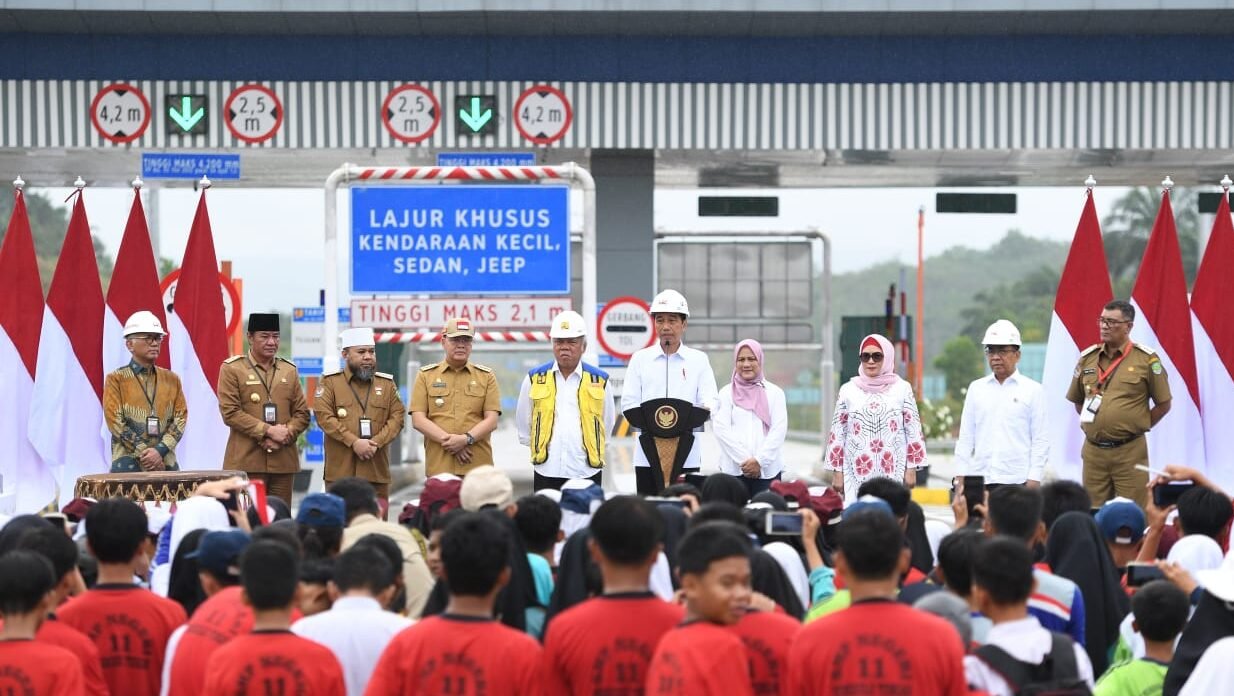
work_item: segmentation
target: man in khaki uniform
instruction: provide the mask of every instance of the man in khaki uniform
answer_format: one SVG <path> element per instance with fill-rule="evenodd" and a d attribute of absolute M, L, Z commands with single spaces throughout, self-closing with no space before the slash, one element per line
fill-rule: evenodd
<path fill-rule="evenodd" d="M 500 396 L 497 381 L 490 368 L 469 362 L 475 329 L 469 319 L 451 318 L 443 329 L 441 341 L 446 356 L 442 362 L 422 367 L 417 375 L 411 394 L 411 412 L 414 428 L 424 436 L 426 476 L 448 473 L 462 476 L 475 467 L 494 464 L 489 436 L 496 428 L 500 410 Z"/>
<path fill-rule="evenodd" d="M 324 478 L 327 488 L 335 481 L 348 477 L 358 477 L 372 484 L 380 504 L 383 520 L 388 510 L 390 478 L 389 445 L 398 437 L 404 426 L 404 408 L 392 374 L 377 372 L 374 332 L 371 328 L 352 328 L 341 333 L 342 356 L 346 362 L 343 370 L 324 376 L 316 389 L 314 409 L 317 422 L 325 436 L 325 461 Z"/>
<path fill-rule="evenodd" d="M 1146 505 L 1148 474 L 1134 465 L 1149 465 L 1147 443 L 1143 435 L 1170 410 L 1171 395 L 1164 367 L 1152 348 L 1132 343 L 1129 338 L 1136 311 L 1127 301 L 1115 300 L 1106 305 L 1099 320 L 1102 343 L 1091 346 L 1081 354 L 1066 398 L 1075 404 L 1086 439 L 1082 452 L 1084 484 L 1096 508 L 1115 496 L 1132 499 L 1142 508 Z"/>
<path fill-rule="evenodd" d="M 277 496 L 290 504 L 292 493 L 292 480 L 301 465 L 296 440 L 309 425 L 309 412 L 295 364 L 276 356 L 280 341 L 280 318 L 278 314 L 254 313 L 249 315 L 247 329 L 250 348 L 247 353 L 228 358 L 221 367 L 217 392 L 223 422 L 231 429 L 225 453 L 223 469 L 246 471 L 250 479 L 265 481 L 268 495 Z"/>

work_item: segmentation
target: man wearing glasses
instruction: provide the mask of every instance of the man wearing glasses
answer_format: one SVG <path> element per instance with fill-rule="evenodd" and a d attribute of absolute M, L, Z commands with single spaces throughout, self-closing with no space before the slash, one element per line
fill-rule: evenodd
<path fill-rule="evenodd" d="M 178 470 L 175 449 L 183 434 L 187 418 L 187 410 L 180 379 L 175 373 L 156 365 L 166 333 L 160 321 L 151 311 L 137 311 L 128 318 L 123 330 L 126 346 L 131 355 L 130 363 L 106 375 L 103 392 L 104 412 L 112 443 L 111 472 L 128 472 Z"/>
<path fill-rule="evenodd" d="M 1148 449 L 1144 434 L 1164 417 L 1170 408 L 1171 395 L 1164 367 L 1152 348 L 1132 343 L 1129 338 L 1135 315 L 1133 305 L 1117 299 L 1106 305 L 1099 319 L 1101 341 L 1082 352 L 1066 397 L 1075 404 L 1086 439 L 1082 452 L 1084 484 L 1096 508 L 1115 496 L 1133 499 L 1142 509 L 1147 501 L 1147 472 L 1135 468 L 1136 464 L 1148 466 Z"/>
<path fill-rule="evenodd" d="M 470 362 L 475 329 L 469 319 L 451 318 L 443 329 L 441 342 L 445 355 L 442 362 L 421 367 L 412 389 L 410 411 L 413 427 L 424 436 L 426 478 L 445 473 L 461 476 L 479 466 L 493 464 L 493 453 L 489 435 L 496 429 L 500 412 L 500 397 L 497 379 L 490 368 Z"/>
<path fill-rule="evenodd" d="M 967 389 L 955 451 L 958 476 L 984 476 L 987 488 L 1011 484 L 1025 484 L 1034 488 L 1040 485 L 1048 455 L 1048 446 L 1045 403 L 1041 384 L 1016 370 L 1020 359 L 1021 334 L 1011 321 L 1000 319 L 987 328 L 983 341 L 988 364 L 992 374 L 973 381 Z"/>

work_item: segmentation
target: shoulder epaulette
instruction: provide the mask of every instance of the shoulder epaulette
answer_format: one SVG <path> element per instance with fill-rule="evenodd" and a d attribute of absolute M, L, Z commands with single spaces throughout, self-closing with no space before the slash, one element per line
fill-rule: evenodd
<path fill-rule="evenodd" d="M 483 372 L 488 373 L 492 373 L 492 369 L 484 365 L 473 363 L 473 367 Z"/>
<path fill-rule="evenodd" d="M 435 363 L 422 366 L 419 371 L 424 372 L 431 370 L 437 367 L 440 363 Z"/>
<path fill-rule="evenodd" d="M 1140 350 L 1149 355 L 1155 355 L 1155 350 L 1149 346 L 1138 343 L 1134 343 L 1134 347 Z"/>
<path fill-rule="evenodd" d="M 323 372 L 322 379 L 342 374 L 342 369 L 335 369 L 333 370 Z"/>
<path fill-rule="evenodd" d="M 381 372 L 374 372 L 375 376 L 384 378 L 388 379 L 392 381 L 394 380 L 394 376 L 392 374 Z"/>
<path fill-rule="evenodd" d="M 292 367 L 296 367 L 294 361 L 286 359 L 287 358 L 277 357 L 277 360 L 292 366 Z"/>
<path fill-rule="evenodd" d="M 1085 356 L 1101 348 L 1102 344 L 1098 343 L 1090 346 L 1080 353 L 1081 357 Z"/>
<path fill-rule="evenodd" d="M 224 361 L 224 364 L 229 364 L 241 359 L 244 357 L 243 354 L 239 354 L 230 357 Z"/>

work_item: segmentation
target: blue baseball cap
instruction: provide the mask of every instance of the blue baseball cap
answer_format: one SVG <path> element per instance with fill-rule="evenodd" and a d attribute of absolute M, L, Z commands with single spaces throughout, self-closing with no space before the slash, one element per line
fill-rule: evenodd
<path fill-rule="evenodd" d="M 185 556 L 189 559 L 195 559 L 199 569 L 206 570 L 220 578 L 236 578 L 240 577 L 239 557 L 251 542 L 249 535 L 241 530 L 211 531 L 203 536 L 197 548 Z"/>
<path fill-rule="evenodd" d="M 858 512 L 866 510 L 875 510 L 882 511 L 894 518 L 894 514 L 890 505 L 883 499 L 870 495 L 866 495 L 860 497 L 845 509 L 842 514 L 842 520 L 847 519 Z"/>
<path fill-rule="evenodd" d="M 316 527 L 336 527 L 341 528 L 346 526 L 345 503 L 342 497 L 328 493 L 313 493 L 306 496 L 301 503 L 296 518 L 298 523 Z"/>
<path fill-rule="evenodd" d="M 1095 519 L 1105 538 L 1109 541 L 1120 544 L 1135 544 L 1143 537 L 1146 526 L 1146 518 L 1144 513 L 1137 504 L 1127 498 L 1114 498 L 1103 505 L 1095 515 Z"/>

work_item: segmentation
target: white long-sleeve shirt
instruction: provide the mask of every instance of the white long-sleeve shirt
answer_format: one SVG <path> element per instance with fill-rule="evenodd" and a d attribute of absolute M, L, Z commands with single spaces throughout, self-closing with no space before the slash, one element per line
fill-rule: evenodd
<path fill-rule="evenodd" d="M 385 648 L 398 633 L 415 623 L 392 612 L 384 611 L 376 600 L 367 597 L 349 596 L 338 598 L 329 611 L 300 619 L 290 627 L 292 633 L 319 643 L 330 649 L 343 668 L 348 696 L 362 696 L 374 669 Z"/>
<path fill-rule="evenodd" d="M 587 478 L 595 475 L 599 471 L 588 465 L 581 429 L 581 420 L 578 398 L 583 372 L 581 363 L 569 377 L 563 378 L 559 366 L 554 364 L 552 371 L 556 385 L 554 426 L 549 441 L 547 459 L 543 464 L 533 466 L 534 470 L 542 476 L 558 478 Z M 531 426 L 532 404 L 529 394 L 531 385 L 529 376 L 524 376 L 516 406 L 516 420 L 519 442 L 524 445 L 531 445 Z M 616 412 L 608 382 L 606 382 L 603 421 L 606 435 L 612 433 Z"/>
<path fill-rule="evenodd" d="M 1000 384 L 992 374 L 976 380 L 969 385 L 961 417 L 960 429 L 955 448 L 956 475 L 983 475 L 989 484 L 1022 484 L 1027 480 L 1042 481 L 1049 449 L 1044 392 L 1041 384 L 1016 371 Z"/>
<path fill-rule="evenodd" d="M 771 421 L 768 431 L 764 434 L 764 425 L 755 413 L 734 404 L 731 384 L 724 385 L 718 393 L 717 404 L 710 421 L 720 449 L 719 470 L 723 473 L 742 477 L 741 463 L 752 457 L 758 460 L 760 467 L 760 479 L 770 479 L 783 471 L 782 448 L 787 431 L 787 411 L 784 391 L 774 384 L 764 380 Z"/>
<path fill-rule="evenodd" d="M 634 353 L 628 365 L 621 401 L 622 412 L 638 406 L 646 401 L 663 398 L 681 399 L 708 410 L 714 410 L 717 391 L 714 373 L 706 353 L 682 344 L 674 354 L 666 355 L 658 343 Z M 701 465 L 701 447 L 693 446 L 683 465 L 683 469 L 698 469 Z M 634 466 L 647 467 L 649 463 L 641 447 L 634 447 Z"/>

